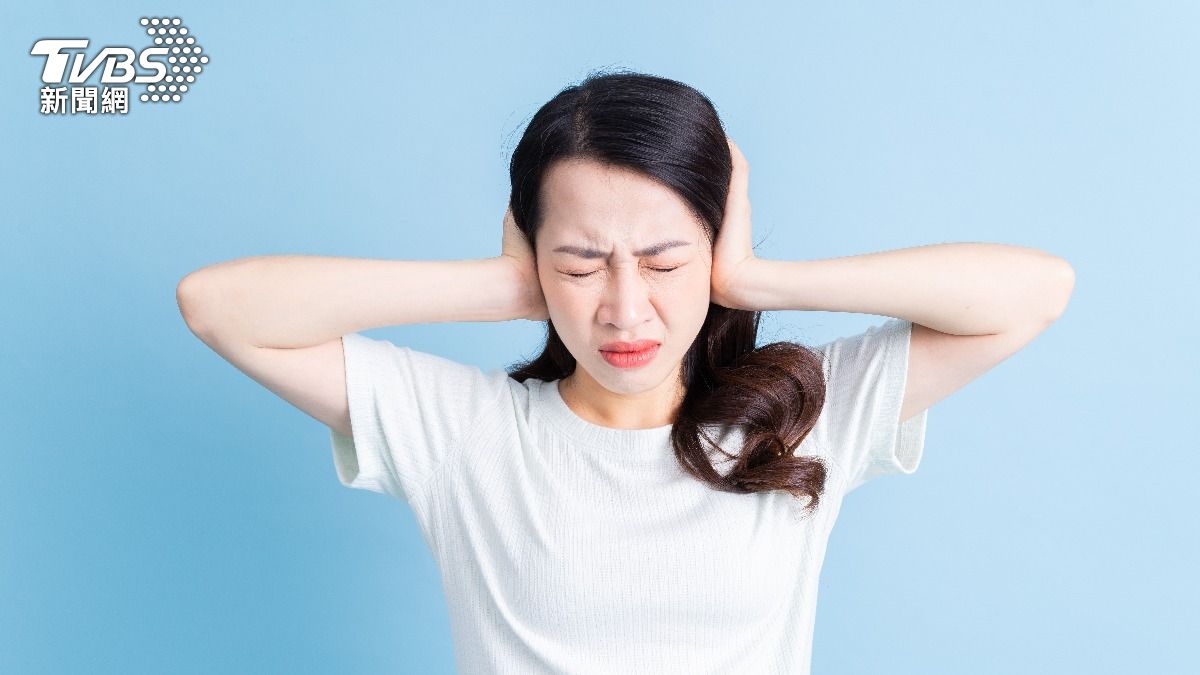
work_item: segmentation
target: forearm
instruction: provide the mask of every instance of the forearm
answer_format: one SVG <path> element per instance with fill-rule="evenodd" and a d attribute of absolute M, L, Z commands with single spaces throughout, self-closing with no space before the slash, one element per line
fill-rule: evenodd
<path fill-rule="evenodd" d="M 525 310 L 520 280 L 515 267 L 502 257 L 451 261 L 394 260 L 316 256 L 284 255 L 236 259 L 197 270 L 182 280 L 177 291 L 181 313 L 196 335 L 218 334 L 224 339 L 235 339 L 261 346 L 285 348 L 313 346 L 352 332 L 389 325 L 447 322 L 499 321 L 522 318 Z"/>
<path fill-rule="evenodd" d="M 1074 284 L 1074 272 L 1064 259 L 1037 249 L 1013 245 L 986 243 L 946 243 L 828 259 L 795 261 L 756 259 L 738 281 L 745 308 L 763 310 L 808 310 L 864 313 L 903 318 L 946 333 L 965 335 L 996 333 L 1034 321 L 1051 321 L 1063 313 Z"/>

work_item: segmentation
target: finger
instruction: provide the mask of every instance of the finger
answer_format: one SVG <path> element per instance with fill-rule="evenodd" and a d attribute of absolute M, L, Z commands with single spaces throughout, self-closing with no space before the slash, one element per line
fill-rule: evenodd
<path fill-rule="evenodd" d="M 732 139 L 727 136 L 726 138 L 730 151 L 732 160 L 734 167 L 742 166 L 746 170 L 748 171 L 748 163 L 739 147 Z"/>
<path fill-rule="evenodd" d="M 726 137 L 731 151 L 732 167 L 729 191 L 727 199 L 727 218 L 748 224 L 750 217 L 750 205 L 748 191 L 748 182 L 749 166 L 744 156 L 733 140 Z"/>

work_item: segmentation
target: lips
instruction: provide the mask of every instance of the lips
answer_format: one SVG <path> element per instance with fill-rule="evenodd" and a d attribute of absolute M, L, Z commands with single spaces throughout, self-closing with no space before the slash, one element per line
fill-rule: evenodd
<path fill-rule="evenodd" d="M 600 348 L 601 351 L 618 353 L 635 352 L 639 352 L 661 344 L 654 340 L 645 339 L 632 342 L 617 341 L 604 344 Z"/>

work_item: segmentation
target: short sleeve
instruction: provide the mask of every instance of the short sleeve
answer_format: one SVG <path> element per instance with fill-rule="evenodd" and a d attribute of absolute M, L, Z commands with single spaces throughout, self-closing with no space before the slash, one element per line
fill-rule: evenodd
<path fill-rule="evenodd" d="M 506 389 L 507 372 L 498 369 L 485 373 L 479 368 L 356 333 L 342 336 L 352 438 L 331 429 L 333 460 L 340 484 L 392 496 L 410 503 L 419 496 L 435 471 L 477 430 L 498 412 L 498 397 Z"/>
<path fill-rule="evenodd" d="M 910 321 L 892 318 L 859 334 L 840 338 L 817 347 L 825 360 L 826 401 L 818 421 L 824 443 L 830 456 L 841 469 L 847 493 L 874 477 L 891 474 L 911 474 L 915 472 L 922 456 L 928 411 L 924 410 L 901 424 L 899 417 L 907 382 L 909 350 L 912 326 Z"/>

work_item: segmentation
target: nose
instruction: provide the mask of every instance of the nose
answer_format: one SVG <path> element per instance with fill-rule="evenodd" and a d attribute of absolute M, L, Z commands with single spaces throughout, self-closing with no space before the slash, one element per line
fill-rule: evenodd
<path fill-rule="evenodd" d="M 598 319 L 622 331 L 632 332 L 640 325 L 650 320 L 653 314 L 653 308 L 650 301 L 650 290 L 646 280 L 641 276 L 637 264 L 631 265 L 616 265 L 611 268 L 604 290 L 598 313 Z"/>

